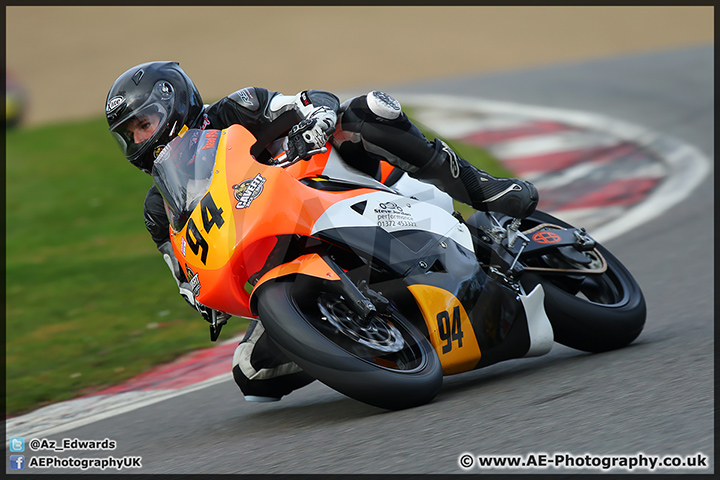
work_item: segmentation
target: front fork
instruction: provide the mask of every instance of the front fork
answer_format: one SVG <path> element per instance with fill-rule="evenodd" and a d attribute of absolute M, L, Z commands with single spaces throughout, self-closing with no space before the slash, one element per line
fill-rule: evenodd
<path fill-rule="evenodd" d="M 336 286 L 341 294 L 349 301 L 349 305 L 358 316 L 358 323 L 362 326 L 367 326 L 371 321 L 373 314 L 377 314 L 378 306 L 383 311 L 389 303 L 382 295 L 372 290 L 367 286 L 367 282 L 363 280 L 361 284 L 365 293 L 352 282 L 345 272 L 334 260 L 331 255 L 324 253 L 320 256 L 330 267 L 339 278 L 340 282 L 333 282 Z"/>

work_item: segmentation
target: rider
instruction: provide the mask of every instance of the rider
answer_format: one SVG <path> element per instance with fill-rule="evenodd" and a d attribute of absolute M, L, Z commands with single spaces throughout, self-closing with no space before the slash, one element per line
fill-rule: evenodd
<path fill-rule="evenodd" d="M 305 159 L 322 150 L 328 139 L 347 163 L 380 180 L 380 160 L 385 160 L 417 179 L 435 185 L 455 199 L 483 211 L 491 210 L 523 218 L 534 211 L 538 198 L 537 190 L 531 183 L 516 179 L 496 178 L 476 168 L 460 157 L 441 140 L 429 141 L 407 117 L 396 100 L 387 94 L 376 91 L 350 99 L 341 104 L 336 96 L 326 91 L 308 90 L 289 96 L 257 87 L 250 87 L 239 90 L 210 105 L 204 105 L 196 86 L 176 62 L 150 62 L 135 66 L 118 77 L 109 91 L 106 102 L 106 115 L 110 131 L 130 163 L 150 175 L 154 160 L 165 145 L 188 128 L 221 129 L 240 123 L 258 139 L 250 151 L 257 161 L 266 162 L 286 149 L 289 159 Z M 233 375 L 247 401 L 273 401 L 314 380 L 283 355 L 268 338 L 261 323 L 253 320 L 233 356 Z M 148 192 L 144 205 L 145 225 L 174 276 L 181 295 L 210 322 L 213 311 L 198 302 L 173 252 L 169 238 L 169 223 L 159 190 L 153 185 Z M 228 318 L 227 314 L 215 312 L 221 318 Z"/>

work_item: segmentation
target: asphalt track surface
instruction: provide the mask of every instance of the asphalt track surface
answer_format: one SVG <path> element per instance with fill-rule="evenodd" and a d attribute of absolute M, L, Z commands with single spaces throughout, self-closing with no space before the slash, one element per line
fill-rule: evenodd
<path fill-rule="evenodd" d="M 711 173 L 685 201 L 654 219 L 604 244 L 628 267 L 643 288 L 649 310 L 645 330 L 633 345 L 617 351 L 591 355 L 556 345 L 547 356 L 510 361 L 470 373 L 445 378 L 441 392 L 431 404 L 405 411 L 386 412 L 349 399 L 317 382 L 274 404 L 246 404 L 231 380 L 55 435 L 51 438 L 114 439 L 118 448 L 108 452 L 76 452 L 74 457 L 142 456 L 142 469 L 122 473 L 140 473 L 401 474 L 491 473 L 476 466 L 466 471 L 458 466 L 459 455 L 515 455 L 568 453 L 579 456 L 590 455 L 708 456 L 709 468 L 692 473 L 714 473 L 713 284 L 713 182 Z M 594 112 L 640 125 L 678 138 L 700 149 L 710 160 L 714 158 L 713 81 L 713 50 L 712 46 L 557 66 L 402 86 L 402 92 L 448 94 Z M 502 473 L 599 473 L 603 470 L 562 470 L 548 469 L 504 469 Z M 53 469 L 45 472 L 81 474 L 81 470 Z M 391 92 L 400 92 L 399 86 L 376 86 Z M 634 473 L 649 473 L 648 469 L 634 469 Z M 683 471 L 662 469 L 663 473 Z"/>

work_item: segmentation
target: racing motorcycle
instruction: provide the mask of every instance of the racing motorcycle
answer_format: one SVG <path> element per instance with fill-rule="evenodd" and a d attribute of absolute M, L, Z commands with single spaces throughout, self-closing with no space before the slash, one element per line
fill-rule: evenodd
<path fill-rule="evenodd" d="M 385 168 L 379 181 L 346 165 L 331 145 L 308 160 L 289 162 L 283 153 L 267 164 L 256 161 L 249 151 L 257 139 L 240 124 L 222 130 L 189 130 L 165 147 L 154 164 L 153 179 L 164 198 L 173 249 L 200 303 L 237 317 L 259 318 L 272 340 L 296 365 L 328 386 L 359 401 L 385 409 L 402 409 L 429 403 L 439 391 L 443 376 L 462 373 L 509 359 L 539 356 L 549 352 L 554 342 L 588 352 L 599 352 L 626 346 L 641 333 L 647 313 L 642 291 L 625 266 L 585 231 L 539 210 L 522 220 L 490 212 L 477 212 L 465 219 L 454 210 L 451 198 L 432 186 Z M 224 322 L 213 316 L 211 339 L 216 340 Z"/>

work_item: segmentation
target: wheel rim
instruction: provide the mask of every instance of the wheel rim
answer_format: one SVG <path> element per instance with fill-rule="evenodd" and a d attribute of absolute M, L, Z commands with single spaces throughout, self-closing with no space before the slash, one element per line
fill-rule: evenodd
<path fill-rule="evenodd" d="M 540 275 L 544 280 L 554 285 L 567 293 L 592 303 L 607 306 L 617 306 L 626 303 L 628 295 L 624 280 L 617 272 L 613 262 L 608 261 L 608 268 L 603 274 L 570 275 Z M 587 269 L 595 267 L 595 262 L 600 262 L 599 258 L 593 255 L 593 251 L 584 253 L 591 261 L 590 266 L 572 262 L 558 254 L 547 254 L 531 262 L 528 262 L 528 266 L 537 266 L 568 269 Z"/>
<path fill-rule="evenodd" d="M 627 281 L 622 272 L 615 264 L 608 252 L 597 244 L 597 249 L 581 252 L 586 257 L 590 260 L 590 264 L 584 264 L 577 263 L 557 252 L 551 252 L 536 258 L 524 260 L 526 265 L 532 267 L 547 267 L 561 269 L 593 270 L 599 268 L 602 261 L 600 255 L 604 256 L 607 263 L 607 268 L 605 272 L 597 274 L 585 274 L 579 273 L 575 275 L 569 274 L 565 275 L 539 274 L 542 279 L 566 292 L 590 303 L 610 307 L 622 306 L 628 302 L 629 297 Z M 564 228 L 573 228 L 550 216 L 548 219 L 525 219 L 521 225 L 521 229 L 525 231 L 543 223 L 557 224 Z"/>
<path fill-rule="evenodd" d="M 315 306 L 317 315 L 305 315 L 306 320 L 323 336 L 348 353 L 379 368 L 401 372 L 411 373 L 423 368 L 428 361 L 420 344 L 424 337 L 416 329 L 408 327 L 407 320 L 402 320 L 398 312 L 392 311 L 385 314 L 376 314 L 370 319 L 369 328 L 360 328 L 354 313 L 345 304 L 345 300 L 334 294 L 324 293 L 319 296 Z"/>
<path fill-rule="evenodd" d="M 323 315 L 323 319 L 328 321 L 347 337 L 368 347 L 383 352 L 398 352 L 404 347 L 405 343 L 401 334 L 395 326 L 382 320 L 378 315 L 371 315 L 367 321 L 362 321 L 356 313 L 350 309 L 344 301 L 324 295 L 318 298 L 318 307 Z"/>

